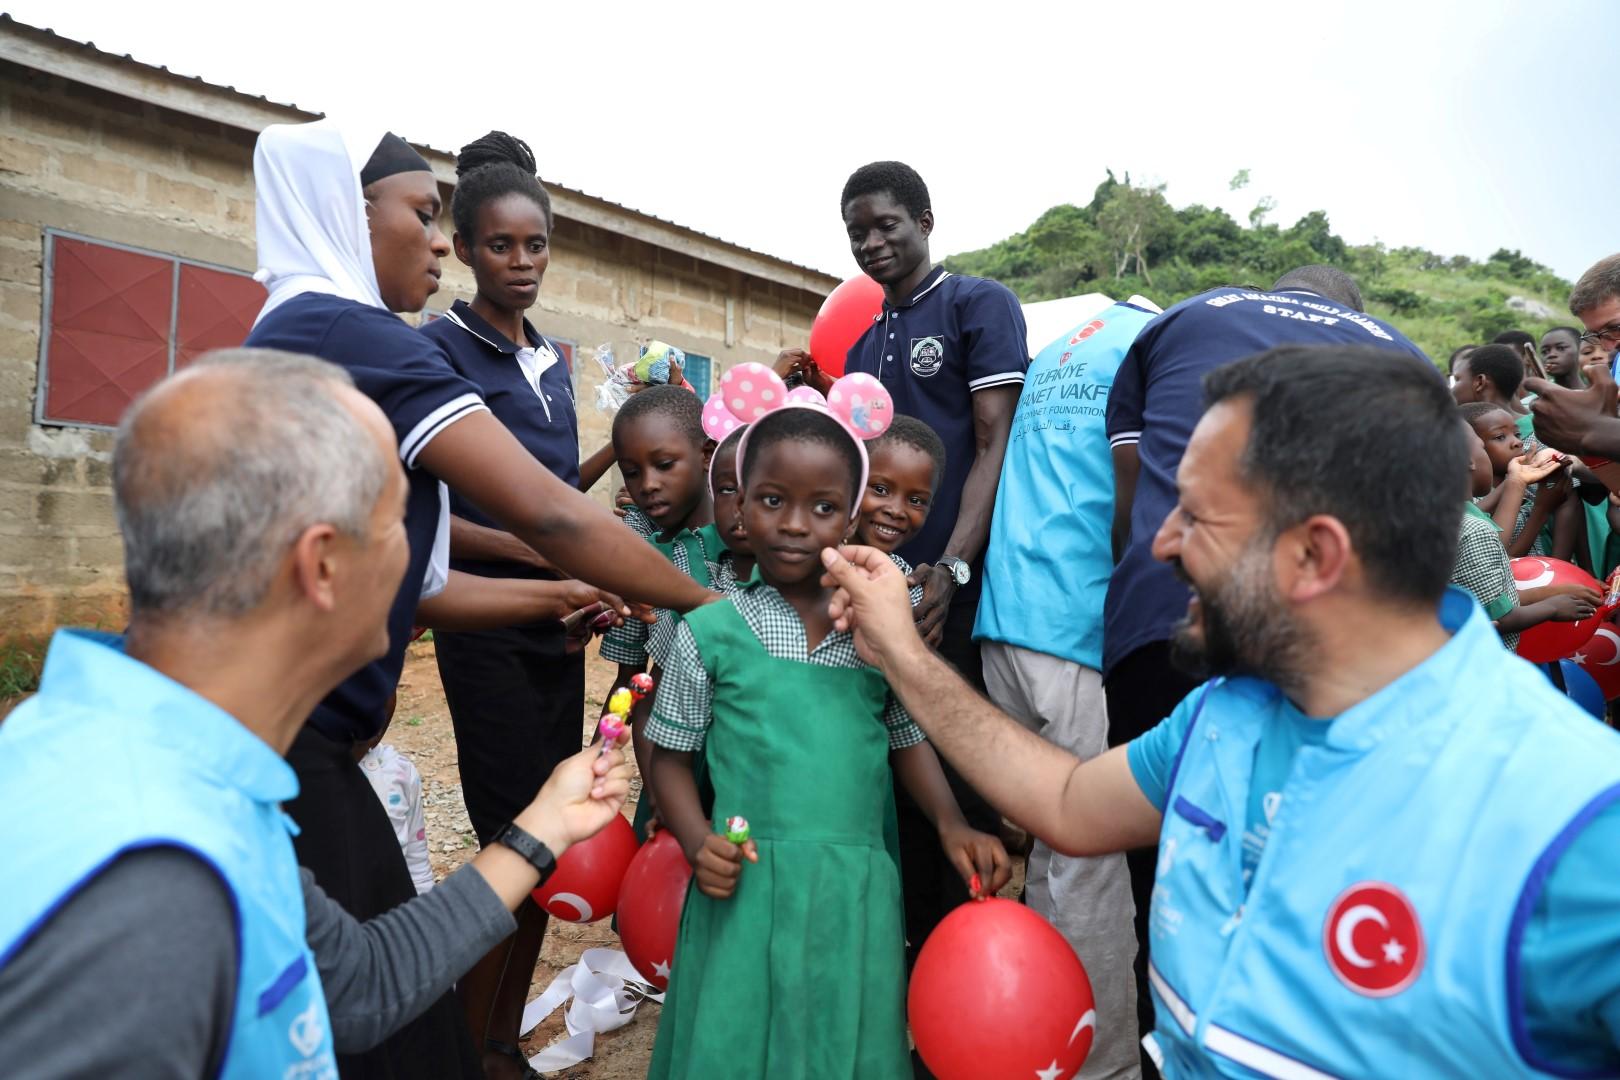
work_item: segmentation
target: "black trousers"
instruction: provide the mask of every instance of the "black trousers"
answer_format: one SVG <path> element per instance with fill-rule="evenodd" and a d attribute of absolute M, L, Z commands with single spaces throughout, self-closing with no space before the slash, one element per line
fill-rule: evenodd
<path fill-rule="evenodd" d="M 553 623 L 471 632 L 436 632 L 435 645 L 439 672 L 454 731 L 464 803 L 481 846 L 531 801 L 557 764 L 582 749 L 585 699 L 585 653 L 566 653 L 560 624 Z"/>
<path fill-rule="evenodd" d="M 310 870 L 323 890 L 357 920 L 366 921 L 417 895 L 401 849 L 386 811 L 357 763 L 351 743 L 333 741 L 306 724 L 286 756 L 299 778 L 300 794 L 284 808 L 301 829 L 293 844 L 300 865 Z M 346 1080 L 482 1080 L 483 1072 L 454 995 L 447 991 L 422 1014 L 364 1054 L 338 1055 L 339 1074 Z"/>
<path fill-rule="evenodd" d="M 1139 647 L 1117 663 L 1104 680 L 1108 714 L 1108 746 L 1120 746 L 1143 734 L 1164 719 L 1199 682 L 1170 664 L 1168 641 L 1158 641 Z M 1139 1032 L 1144 1036 L 1153 1030 L 1155 1012 L 1147 976 L 1150 912 L 1158 854 L 1157 846 L 1127 852 L 1126 857 L 1135 908 L 1135 930 L 1138 948 L 1135 964 Z M 1141 1058 L 1144 1078 L 1156 1078 L 1159 1074 L 1144 1051 Z"/>
<path fill-rule="evenodd" d="M 896 785 L 896 800 L 909 971 L 929 934 L 948 913 L 971 898 L 965 884 L 940 847 L 938 833 L 909 794 Z M 977 611 L 977 593 L 964 603 L 952 603 L 946 619 L 940 653 L 979 693 L 985 690 L 978 645 L 971 638 Z M 1000 815 L 941 757 L 941 767 L 970 826 L 993 835 L 999 835 Z"/>

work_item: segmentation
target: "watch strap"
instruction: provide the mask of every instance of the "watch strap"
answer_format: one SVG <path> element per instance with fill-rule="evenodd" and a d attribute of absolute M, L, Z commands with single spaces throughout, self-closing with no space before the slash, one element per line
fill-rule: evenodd
<path fill-rule="evenodd" d="M 495 834 L 492 841 L 507 847 L 521 856 L 539 873 L 541 885 L 556 870 L 556 858 L 545 844 L 514 823 L 508 823 Z"/>

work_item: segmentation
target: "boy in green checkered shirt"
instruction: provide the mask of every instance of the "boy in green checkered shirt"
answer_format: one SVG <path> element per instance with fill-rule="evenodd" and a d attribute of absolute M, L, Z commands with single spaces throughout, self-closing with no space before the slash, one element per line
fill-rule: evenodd
<path fill-rule="evenodd" d="M 1493 465 L 1482 438 L 1468 422 L 1462 423 L 1472 446 L 1470 466 L 1471 499 L 1464 504 L 1458 548 L 1451 583 L 1473 593 L 1495 625 L 1509 651 L 1517 648 L 1520 631 L 1545 621 L 1576 621 L 1591 616 L 1602 596 L 1596 590 L 1582 586 L 1553 586 L 1543 589 L 1527 590 L 1522 598 L 1517 587 L 1501 529 L 1473 500 L 1489 494 L 1494 485 Z"/>

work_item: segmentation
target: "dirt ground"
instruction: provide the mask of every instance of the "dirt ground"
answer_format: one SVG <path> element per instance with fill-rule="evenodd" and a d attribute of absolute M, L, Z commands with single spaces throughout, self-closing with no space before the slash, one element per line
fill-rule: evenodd
<path fill-rule="evenodd" d="M 411 646 L 399 688 L 395 718 L 384 739 L 414 761 L 424 780 L 424 809 L 432 866 L 438 879 L 476 855 L 476 841 L 462 802 L 455 744 L 437 670 L 432 643 L 419 642 Z M 646 1075 L 661 1006 L 643 1002 L 631 1024 L 596 1038 L 594 1058 L 553 1076 L 576 1080 L 639 1080 Z M 608 920 L 586 925 L 551 920 L 528 998 L 539 996 L 557 974 L 576 962 L 586 948 L 619 946 Z M 594 713 L 610 687 L 615 668 L 596 657 L 593 645 L 587 667 L 587 714 Z M 522 1043 L 523 1051 L 530 1056 L 565 1034 L 561 1008 L 545 1020 Z M 581 717 L 582 736 L 595 718 Z M 632 800 L 639 796 L 640 780 L 633 782 Z M 634 801 L 626 809 L 627 816 L 634 814 Z"/>
<path fill-rule="evenodd" d="M 426 826 L 433 869 L 439 879 L 476 854 L 476 841 L 462 803 L 455 744 L 437 670 L 432 642 L 418 642 L 411 646 L 399 688 L 397 710 L 385 740 L 412 759 L 423 777 Z M 597 1037 L 594 1058 L 554 1075 L 569 1080 L 638 1080 L 646 1074 L 661 1006 L 643 1002 L 630 1025 Z M 586 948 L 619 946 L 608 920 L 586 926 L 551 920 L 528 998 L 539 996 L 557 974 L 575 963 Z M 593 644 L 587 666 L 586 715 L 581 717 L 582 736 L 595 723 L 600 705 L 611 685 L 615 667 L 599 658 Z M 545 1020 L 521 1043 L 525 1054 L 532 1055 L 565 1034 L 561 1008 Z M 1017 873 L 1002 895 L 1016 896 L 1022 884 L 1022 859 L 1015 859 Z M 641 784 L 635 779 L 626 815 L 633 815 Z"/>

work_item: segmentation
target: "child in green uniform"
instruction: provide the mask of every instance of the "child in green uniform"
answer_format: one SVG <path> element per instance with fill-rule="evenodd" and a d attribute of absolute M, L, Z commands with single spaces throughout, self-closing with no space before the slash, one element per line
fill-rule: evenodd
<path fill-rule="evenodd" d="M 729 592 L 737 583 L 747 581 L 753 574 L 754 559 L 741 518 L 740 487 L 737 472 L 737 447 L 746 428 L 737 428 L 719 440 L 710 465 L 710 491 L 716 526 L 727 551 L 720 561 L 720 579 L 715 586 L 722 592 Z"/>
<path fill-rule="evenodd" d="M 905 1031 L 904 937 L 898 865 L 885 837 L 896 776 L 936 823 L 944 848 L 965 879 L 978 872 L 986 892 L 1000 888 L 1010 873 L 999 839 L 972 830 L 960 814 L 932 750 L 877 671 L 857 658 L 851 634 L 834 632 L 827 609 L 832 590 L 822 584 L 821 551 L 844 540 L 855 518 L 868 464 L 860 441 L 821 407 L 789 404 L 755 421 L 740 445 L 742 519 L 756 559 L 755 575 L 723 601 L 693 612 L 679 625 L 646 734 L 654 744 L 651 779 L 666 826 L 677 836 L 696 872 L 683 914 L 673 971 L 649 1075 L 658 1078 L 803 1078 L 807 1080 L 899 1080 L 912 1075 Z M 707 755 L 716 817 L 744 816 L 752 836 L 740 846 L 717 834 L 698 800 L 690 759 L 700 749 Z"/>
<path fill-rule="evenodd" d="M 1544 621 L 1574 621 L 1590 615 L 1601 598 L 1591 587 L 1560 587 L 1535 589 L 1522 598 L 1515 582 L 1501 527 L 1471 500 L 1465 502 L 1451 583 L 1472 593 L 1495 625 L 1509 651 L 1517 648 L 1520 632 Z M 1472 452 L 1470 467 L 1471 494 L 1475 499 L 1487 495 L 1493 488 L 1493 463 L 1483 439 L 1470 428 Z"/>
<path fill-rule="evenodd" d="M 941 439 L 928 424 L 911 416 L 897 415 L 887 430 L 867 445 L 869 468 L 853 538 L 854 542 L 884 551 L 909 577 L 915 569 L 895 551 L 919 531 L 927 519 L 934 494 L 946 465 L 946 451 Z"/>
<path fill-rule="evenodd" d="M 649 539 L 680 570 L 706 586 L 717 587 L 715 568 L 725 546 L 715 525 L 706 481 L 710 445 L 702 427 L 700 402 L 689 390 L 668 385 L 650 387 L 630 397 L 615 416 L 612 432 L 615 458 L 633 502 L 657 530 Z M 646 668 L 651 658 L 655 683 L 680 616 L 660 608 L 652 625 L 630 620 L 603 635 L 600 656 L 619 665 L 610 694 Z M 644 787 L 635 816 L 637 835 L 644 836 L 656 810 Z M 633 741 L 639 769 L 645 777 L 651 748 L 644 738 Z M 643 701 L 629 717 L 634 730 L 639 730 L 651 703 Z"/>

